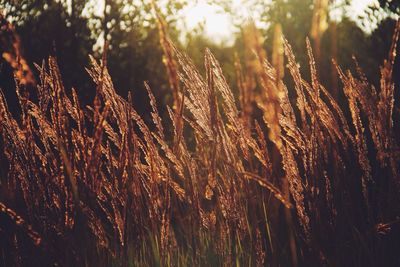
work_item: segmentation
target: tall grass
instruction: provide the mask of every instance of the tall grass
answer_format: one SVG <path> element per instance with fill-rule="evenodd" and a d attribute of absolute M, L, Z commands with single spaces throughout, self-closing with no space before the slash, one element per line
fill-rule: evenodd
<path fill-rule="evenodd" d="M 0 196 L 0 261 L 2 265 L 41 266 L 210 266 L 386 266 L 400 264 L 396 252 L 399 248 L 399 174 L 398 119 L 395 115 L 394 85 L 392 79 L 400 22 L 396 27 L 389 55 L 381 69 L 381 84 L 378 90 L 371 85 L 358 65 L 356 74 L 343 70 L 335 63 L 348 102 L 339 104 L 319 81 L 311 46 L 307 40 L 311 83 L 302 77 L 289 42 L 284 39 L 281 43 L 288 63 L 287 68 L 294 82 L 294 88 L 287 88 L 282 79 L 284 75 L 258 53 L 260 68 L 253 72 L 263 87 L 259 97 L 254 97 L 253 87 L 246 82 L 246 70 L 237 59 L 236 69 L 240 94 L 238 103 L 227 83 L 218 62 L 209 50 L 205 51 L 204 63 L 206 72 L 203 76 L 187 56 L 169 42 L 159 17 L 166 64 L 175 101 L 173 108 L 168 107 L 170 121 L 162 121 L 155 98 L 147 84 L 152 123 L 146 123 L 132 105 L 132 95 L 126 100 L 116 93 L 106 65 L 106 54 L 99 63 L 93 57 L 87 71 L 97 86 L 93 105 L 82 107 L 76 89 L 65 89 L 55 57 L 36 67 L 40 78 L 38 83 L 21 75 L 21 61 L 13 65 L 21 115 L 13 116 L 9 111 L 4 94 L 0 93 L 0 126 L 4 156 L 8 163 L 8 175 L 1 186 L 7 189 L 7 194 Z M 2 56 L 11 63 L 22 57 L 14 50 Z M 256 119 L 254 101 L 263 113 L 263 120 Z M 172 135 L 164 130 L 172 126 Z"/>

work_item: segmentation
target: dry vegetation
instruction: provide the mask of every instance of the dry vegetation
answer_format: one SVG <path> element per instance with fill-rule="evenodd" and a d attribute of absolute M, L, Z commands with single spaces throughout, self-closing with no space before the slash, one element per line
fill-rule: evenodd
<path fill-rule="evenodd" d="M 32 265 L 139 266 L 150 265 L 195 266 L 202 265 L 247 266 L 292 265 L 323 266 L 376 266 L 385 261 L 389 264 L 397 262 L 389 248 L 396 250 L 399 218 L 399 165 L 398 128 L 399 114 L 395 112 L 394 87 L 392 76 L 400 24 L 396 28 L 388 58 L 381 67 L 381 87 L 377 89 L 370 85 L 359 66 L 355 74 L 336 66 L 347 102 L 339 104 L 319 81 L 311 47 L 308 42 L 311 84 L 302 77 L 288 40 L 276 44 L 282 46 L 295 87 L 288 89 L 282 80 L 281 68 L 276 63 L 270 64 L 255 49 L 259 67 L 252 70 L 236 65 L 240 95 L 237 100 L 229 87 L 213 54 L 207 50 L 204 58 L 206 74 L 202 76 L 192 62 L 169 42 L 160 20 L 161 43 L 175 101 L 173 108 L 168 108 L 170 121 L 162 121 L 155 98 L 147 85 L 153 123 L 146 123 L 132 105 L 132 95 L 126 101 L 116 93 L 106 67 L 106 53 L 100 63 L 92 58 L 92 65 L 87 70 L 96 85 L 96 96 L 91 106 L 82 107 L 75 89 L 65 90 L 55 57 L 37 67 L 40 79 L 37 84 L 18 52 L 18 47 L 3 56 L 15 69 L 16 90 L 22 114 L 16 117 L 9 112 L 4 95 L 0 93 L 0 129 L 5 156 L 9 168 L 0 205 L 0 218 L 9 228 L 0 228 L 1 248 L 0 258 L 5 265 Z M 256 76 L 262 87 L 262 92 L 254 92 L 249 71 Z M 254 102 L 263 114 L 263 121 L 256 121 Z M 171 136 L 165 127 L 173 127 Z"/>

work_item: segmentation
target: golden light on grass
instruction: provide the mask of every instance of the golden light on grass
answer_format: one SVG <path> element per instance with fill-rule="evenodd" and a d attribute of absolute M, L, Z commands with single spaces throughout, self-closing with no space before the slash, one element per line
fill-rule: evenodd
<path fill-rule="evenodd" d="M 338 254 L 349 251 L 349 244 L 363 244 L 354 252 L 356 260 L 363 261 L 359 254 L 375 251 L 376 240 L 384 242 L 378 235 L 388 235 L 399 223 L 397 210 L 387 210 L 387 204 L 398 199 L 400 161 L 395 94 L 394 74 L 397 46 L 400 34 L 400 20 L 395 26 L 388 55 L 379 72 L 380 88 L 376 89 L 370 82 L 355 59 L 356 71 L 344 71 L 336 61 L 332 64 L 340 79 L 343 101 L 337 101 L 323 84 L 309 39 L 304 40 L 307 66 L 300 66 L 291 44 L 284 36 L 281 23 L 273 26 L 272 53 L 269 57 L 263 47 L 261 32 L 252 21 L 244 27 L 243 63 L 237 55 L 234 68 L 238 90 L 238 96 L 226 79 L 222 66 L 210 49 L 204 50 L 204 71 L 200 71 L 191 58 L 169 40 L 167 27 L 156 1 L 152 1 L 160 45 L 169 93 L 174 99 L 164 115 L 159 113 L 162 103 L 158 102 L 148 82 L 144 84 L 149 116 L 140 116 L 131 94 L 126 100 L 118 94 L 108 69 L 106 51 L 100 61 L 91 56 L 87 72 L 93 82 L 94 100 L 84 107 L 75 89 L 66 87 L 56 58 L 52 56 L 40 66 L 35 64 L 39 80 L 27 86 L 20 67 L 27 64 L 13 46 L 2 55 L 14 72 L 16 96 L 20 114 L 11 113 L 4 93 L 0 89 L 0 124 L 2 160 L 7 161 L 7 188 L 16 196 L 10 200 L 0 199 L 0 222 L 6 221 L 7 231 L 0 228 L 1 244 L 9 243 L 16 258 L 28 251 L 33 254 L 45 253 L 45 260 L 73 266 L 125 266 L 220 266 L 279 266 L 279 259 L 296 266 L 299 262 L 308 263 L 309 257 L 318 266 L 334 265 Z"/>

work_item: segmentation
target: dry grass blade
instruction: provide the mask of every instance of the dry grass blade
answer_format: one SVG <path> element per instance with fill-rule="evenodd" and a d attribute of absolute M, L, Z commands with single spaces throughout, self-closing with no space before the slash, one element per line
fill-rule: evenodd
<path fill-rule="evenodd" d="M 42 241 L 41 237 L 40 236 L 37 232 L 33 230 L 32 226 L 30 225 L 20 216 L 13 210 L 9 208 L 4 204 L 0 201 L 0 212 L 7 214 L 10 218 L 17 226 L 21 227 L 32 240 L 36 246 L 40 245 Z"/>

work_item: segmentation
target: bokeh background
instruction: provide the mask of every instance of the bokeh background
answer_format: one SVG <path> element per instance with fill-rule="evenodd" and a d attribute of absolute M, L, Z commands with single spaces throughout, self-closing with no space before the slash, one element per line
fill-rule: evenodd
<path fill-rule="evenodd" d="M 352 55 L 356 57 L 369 78 L 376 84 L 379 82 L 378 69 L 387 55 L 395 22 L 400 12 L 399 2 L 383 0 L 343 1 L 284 0 L 268 1 L 255 0 L 213 1 L 162 0 L 157 2 L 168 28 L 169 36 L 177 46 L 188 53 L 198 67 L 202 68 L 205 47 L 209 47 L 221 64 L 233 90 L 235 90 L 234 56 L 235 52 L 243 62 L 249 51 L 245 49 L 246 36 L 251 36 L 249 25 L 254 22 L 260 33 L 262 45 L 268 59 L 272 58 L 274 31 L 279 24 L 284 35 L 290 42 L 304 73 L 308 73 L 305 37 L 318 38 L 316 50 L 320 78 L 327 88 L 337 89 L 337 78 L 331 63 L 332 57 L 345 69 L 354 67 Z M 33 68 L 33 63 L 40 63 L 50 55 L 56 56 L 67 88 L 74 87 L 85 101 L 91 101 L 94 94 L 93 85 L 85 70 L 90 55 L 101 58 L 105 38 L 109 44 L 107 56 L 109 69 L 117 91 L 126 98 L 128 91 L 133 91 L 139 111 L 145 114 L 146 107 L 141 107 L 144 94 L 143 82 L 148 81 L 161 105 L 171 104 L 172 99 L 169 93 L 165 67 L 162 60 L 162 49 L 159 43 L 158 29 L 151 7 L 151 1 L 145 0 L 130 1 L 126 0 L 67 0 L 63 1 L 49 0 L 0 0 L 0 6 L 7 20 L 14 22 L 16 31 L 20 37 L 24 56 Z M 11 67 L 1 58 L 0 63 L 0 85 L 4 90 L 8 99 L 15 99 Z M 2 42 L 1 52 L 8 50 L 7 42 Z M 14 107 L 10 103 L 10 109 L 15 112 Z M 395 79 L 399 79 L 400 75 L 394 75 Z"/>

